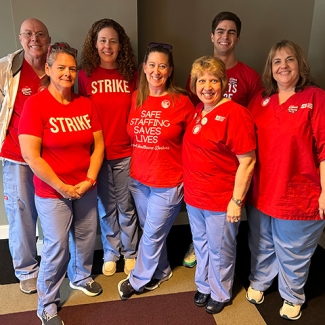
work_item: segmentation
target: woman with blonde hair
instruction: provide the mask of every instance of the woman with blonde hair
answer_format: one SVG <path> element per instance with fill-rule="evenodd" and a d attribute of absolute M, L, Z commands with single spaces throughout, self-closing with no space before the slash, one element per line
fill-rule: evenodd
<path fill-rule="evenodd" d="M 205 306 L 207 312 L 213 314 L 221 312 L 225 304 L 231 299 L 236 255 L 236 240 L 242 208 L 250 183 L 255 162 L 255 150 L 256 142 L 253 121 L 247 109 L 223 96 L 227 86 L 227 81 L 225 64 L 220 59 L 210 56 L 204 56 L 194 61 L 192 66 L 190 83 L 191 91 L 197 95 L 201 102 L 197 105 L 195 114 L 188 127 L 184 136 L 183 147 L 184 182 L 185 200 L 189 218 L 197 263 L 195 277 L 197 291 L 194 297 L 194 303 L 200 307 Z"/>

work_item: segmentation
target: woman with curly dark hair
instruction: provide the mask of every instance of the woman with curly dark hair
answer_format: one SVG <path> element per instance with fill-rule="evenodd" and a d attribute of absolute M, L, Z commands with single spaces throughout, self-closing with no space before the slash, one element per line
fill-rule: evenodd
<path fill-rule="evenodd" d="M 104 253 L 103 274 L 107 276 L 113 275 L 116 271 L 116 262 L 120 259 L 120 255 L 124 256 L 125 262 L 124 271 L 127 275 L 134 268 L 137 251 L 138 236 L 137 219 L 133 200 L 128 188 L 131 150 L 130 140 L 126 130 L 131 100 L 131 94 L 135 90 L 138 76 L 136 59 L 130 41 L 123 28 L 114 20 L 105 18 L 95 22 L 89 30 L 84 43 L 81 59 L 81 69 L 78 75 L 79 94 L 89 97 L 95 103 L 103 130 L 105 145 L 105 158 L 98 176 L 98 207 Z"/>

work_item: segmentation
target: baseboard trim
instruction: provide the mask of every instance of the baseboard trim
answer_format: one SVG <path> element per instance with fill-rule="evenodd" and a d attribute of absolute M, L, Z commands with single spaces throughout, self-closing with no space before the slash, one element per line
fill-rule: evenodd
<path fill-rule="evenodd" d="M 0 240 L 3 239 L 8 239 L 9 237 L 9 225 L 0 225 Z M 39 229 L 38 227 L 40 226 L 37 226 L 36 231 L 36 236 L 39 236 Z"/>
<path fill-rule="evenodd" d="M 9 235 L 9 225 L 4 225 L 0 226 L 0 239 L 8 239 Z"/>

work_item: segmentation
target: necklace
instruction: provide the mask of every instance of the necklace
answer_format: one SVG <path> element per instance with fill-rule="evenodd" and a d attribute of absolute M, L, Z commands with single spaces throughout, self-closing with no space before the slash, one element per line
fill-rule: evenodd
<path fill-rule="evenodd" d="M 201 116 L 198 116 L 200 115 L 196 113 L 194 117 L 195 120 L 197 125 L 199 124 L 204 125 L 206 125 L 208 121 L 208 117 L 206 115 L 212 111 L 217 107 L 223 103 L 227 101 L 229 101 L 230 100 L 226 98 L 222 98 L 217 104 L 207 111 L 204 107 L 202 111 L 201 112 Z"/>
<path fill-rule="evenodd" d="M 226 101 L 227 101 L 227 98 L 222 98 L 217 104 L 210 109 L 207 110 L 205 107 L 203 108 L 202 112 L 204 111 L 205 114 L 204 115 L 208 114 L 209 113 L 217 107 Z"/>
<path fill-rule="evenodd" d="M 208 109 L 204 107 L 202 111 L 203 113 L 203 110 L 205 114 L 207 114 L 212 111 L 217 107 L 219 103 L 218 104 L 212 107 L 213 108 L 208 108 Z"/>

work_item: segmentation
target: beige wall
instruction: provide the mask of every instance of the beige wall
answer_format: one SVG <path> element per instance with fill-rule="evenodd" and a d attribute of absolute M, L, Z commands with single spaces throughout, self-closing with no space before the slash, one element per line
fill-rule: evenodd
<path fill-rule="evenodd" d="M 27 18 L 34 17 L 43 21 L 47 26 L 53 42 L 58 41 L 66 41 L 72 46 L 81 51 L 86 34 L 93 22 L 102 18 L 111 18 L 119 22 L 125 29 L 136 52 L 138 43 L 137 20 L 137 0 L 56 0 L 1 0 L 0 25 L 1 30 L 0 37 L 0 58 L 20 47 L 18 36 L 21 22 Z"/>
<path fill-rule="evenodd" d="M 324 21 L 325 13 L 325 0 L 316 0 L 315 2 L 313 18 L 310 39 L 308 57 L 311 67 L 311 71 L 313 76 L 318 84 L 323 88 L 325 88 L 325 39 L 324 35 L 325 29 L 325 19 Z"/>
<path fill-rule="evenodd" d="M 279 40 L 286 38 L 298 43 L 309 57 L 312 70 L 319 83 L 325 88 L 325 43 L 324 32 L 325 0 L 319 0 L 229 0 L 225 1 L 217 0 L 166 0 L 162 1 L 142 0 L 138 2 L 139 46 L 139 56 L 142 60 L 148 42 L 153 41 L 171 43 L 174 48 L 174 56 L 177 81 L 180 86 L 184 86 L 193 60 L 203 55 L 213 54 L 213 48 L 210 38 L 212 18 L 221 11 L 231 11 L 237 14 L 242 22 L 242 29 L 241 38 L 236 49 L 236 54 L 239 59 L 261 73 L 270 47 Z"/>
<path fill-rule="evenodd" d="M 121 24 L 130 38 L 135 51 L 137 52 L 138 37 L 137 26 L 137 0 L 66 0 L 1 0 L 0 23 L 0 58 L 21 47 L 18 37 L 21 22 L 27 18 L 31 17 L 35 17 L 41 20 L 47 25 L 53 42 L 58 41 L 64 41 L 77 48 L 81 52 L 83 42 L 87 32 L 93 22 L 102 18 L 112 18 Z M 5 226 L 7 222 L 3 207 L 2 192 L 2 180 L 0 186 L 1 199 L 0 200 L 0 235 L 5 232 Z"/>

